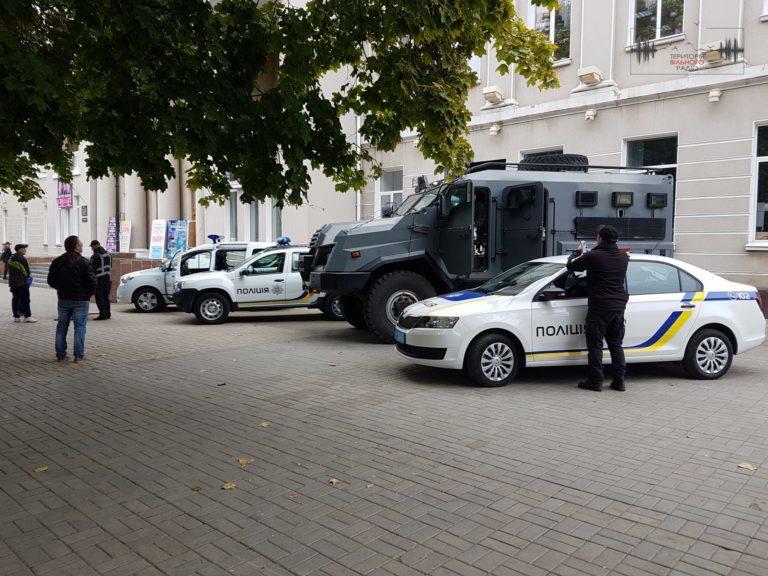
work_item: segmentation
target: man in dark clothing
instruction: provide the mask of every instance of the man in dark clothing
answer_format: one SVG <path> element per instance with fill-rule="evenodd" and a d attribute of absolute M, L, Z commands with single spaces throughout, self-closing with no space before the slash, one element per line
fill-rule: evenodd
<path fill-rule="evenodd" d="M 3 280 L 7 279 L 8 275 L 8 262 L 12 255 L 11 247 L 10 242 L 6 241 L 3 245 L 1 260 L 3 265 Z"/>
<path fill-rule="evenodd" d="M 57 361 L 66 359 L 67 341 L 67 334 L 70 321 L 74 321 L 74 361 L 78 362 L 84 358 L 85 337 L 90 298 L 96 292 L 96 278 L 88 260 L 82 256 L 83 245 L 77 236 L 70 236 L 65 239 L 64 245 L 66 252 L 54 260 L 49 268 L 48 284 L 58 292 L 58 319 L 55 344 Z"/>
<path fill-rule="evenodd" d="M 93 253 L 90 259 L 90 264 L 94 272 L 97 282 L 96 295 L 96 303 L 99 310 L 99 316 L 94 320 L 106 320 L 111 318 L 110 302 L 109 298 L 111 287 L 111 277 L 112 257 L 98 240 L 93 240 L 90 244 Z"/>
<path fill-rule="evenodd" d="M 628 255 L 617 248 L 618 233 L 614 227 L 606 225 L 599 229 L 596 248 L 588 252 L 584 252 L 584 242 L 570 257 L 567 264 L 568 271 L 587 271 L 588 309 L 585 326 L 585 330 L 588 353 L 589 375 L 586 382 L 579 383 L 579 388 L 595 391 L 601 391 L 603 382 L 603 341 L 605 340 L 610 351 L 613 373 L 612 390 L 625 391 L 625 360 L 623 348 L 625 329 L 624 313 L 628 299 L 625 280 L 629 259 Z"/>
<path fill-rule="evenodd" d="M 18 244 L 14 247 L 15 253 L 8 261 L 9 273 L 8 281 L 10 290 L 12 293 L 12 311 L 15 322 L 33 323 L 38 321 L 31 316 L 30 303 L 30 287 L 32 279 L 28 262 L 25 257 L 28 244 Z"/>

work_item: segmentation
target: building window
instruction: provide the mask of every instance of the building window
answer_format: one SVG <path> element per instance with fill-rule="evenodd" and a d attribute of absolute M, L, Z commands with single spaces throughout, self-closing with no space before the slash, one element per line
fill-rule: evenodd
<path fill-rule="evenodd" d="M 56 245 L 60 246 L 63 244 L 63 240 L 70 235 L 70 208 L 59 208 L 55 227 Z"/>
<path fill-rule="evenodd" d="M 764 241 L 768 241 L 768 125 L 758 127 L 757 134 L 757 144 L 756 173 L 757 177 L 756 210 L 755 240 Z"/>
<path fill-rule="evenodd" d="M 228 240 L 235 241 L 238 239 L 238 192 L 234 190 L 230 192 L 229 207 L 229 236 Z"/>
<path fill-rule="evenodd" d="M 571 16 L 571 0 L 560 0 L 559 8 L 551 10 L 540 6 L 531 5 L 532 14 L 531 19 L 533 24 L 533 28 L 538 32 L 546 36 L 556 47 L 553 57 L 555 61 L 570 58 Z"/>
<path fill-rule="evenodd" d="M 259 241 L 259 207 L 258 202 L 252 202 L 250 205 L 250 241 Z"/>
<path fill-rule="evenodd" d="M 29 217 L 28 208 L 24 207 L 23 210 L 22 215 L 21 238 L 21 242 L 26 243 L 28 242 L 28 233 Z"/>
<path fill-rule="evenodd" d="M 674 216 L 675 207 L 674 196 L 677 168 L 677 153 L 678 141 L 677 136 L 671 136 L 627 141 L 627 166 L 634 167 L 653 168 L 656 174 L 673 176 L 673 196 L 671 204 Z"/>
<path fill-rule="evenodd" d="M 392 203 L 399 205 L 403 199 L 403 168 L 385 169 L 378 181 L 378 190 L 376 196 L 376 204 L 375 208 L 377 216 L 380 215 L 382 207 Z"/>
<path fill-rule="evenodd" d="M 272 206 L 272 232 L 274 240 L 282 236 L 282 209 L 277 206 Z"/>
<path fill-rule="evenodd" d="M 632 0 L 634 4 L 633 19 L 631 34 L 631 43 L 651 41 L 683 33 L 683 16 L 684 0 Z"/>

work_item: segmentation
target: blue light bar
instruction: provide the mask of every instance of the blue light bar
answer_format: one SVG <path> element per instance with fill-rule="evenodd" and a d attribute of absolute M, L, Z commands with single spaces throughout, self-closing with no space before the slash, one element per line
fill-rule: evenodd
<path fill-rule="evenodd" d="M 276 243 L 279 245 L 289 245 L 291 241 L 291 240 L 288 236 L 283 236 L 276 239 Z"/>

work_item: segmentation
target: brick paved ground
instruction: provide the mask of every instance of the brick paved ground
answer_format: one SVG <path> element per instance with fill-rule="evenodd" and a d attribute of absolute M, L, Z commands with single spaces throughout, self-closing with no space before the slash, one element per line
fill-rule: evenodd
<path fill-rule="evenodd" d="M 6 361 L 0 380 L 0 575 L 38 574 L 181 575 L 412 575 L 564 575 L 768 574 L 768 358 L 765 347 L 739 358 L 727 379 L 710 384 L 683 379 L 675 366 L 633 368 L 629 393 L 586 394 L 572 387 L 578 373 L 564 369 L 529 370 L 509 388 L 483 390 L 467 386 L 461 375 L 406 365 L 392 351 L 345 324 L 328 322 L 315 312 L 248 315 L 219 327 L 201 327 L 179 312 L 144 316 L 120 306 L 112 323 L 89 323 L 88 360 L 80 365 L 53 363 L 53 293 L 35 288 L 32 305 L 41 323 L 26 326 L 0 320 L 0 333 Z M 8 292 L 0 289 L 0 309 L 8 310 Z M 738 468 L 742 461 L 758 465 L 756 472 Z M 237 458 L 252 458 L 254 463 L 240 468 Z"/>

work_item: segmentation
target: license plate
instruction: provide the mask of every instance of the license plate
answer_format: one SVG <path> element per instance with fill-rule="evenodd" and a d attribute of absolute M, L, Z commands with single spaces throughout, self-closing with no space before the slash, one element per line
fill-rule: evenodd
<path fill-rule="evenodd" d="M 399 330 L 400 329 L 395 329 L 394 333 L 394 337 L 396 342 L 401 344 L 405 344 L 405 333 Z"/>

